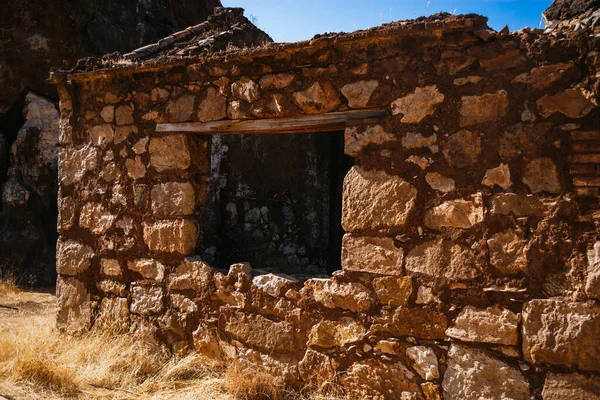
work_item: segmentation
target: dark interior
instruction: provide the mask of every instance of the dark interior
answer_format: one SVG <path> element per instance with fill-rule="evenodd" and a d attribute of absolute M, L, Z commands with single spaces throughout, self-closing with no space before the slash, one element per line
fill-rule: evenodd
<path fill-rule="evenodd" d="M 224 135 L 218 140 L 222 155 L 218 173 L 218 194 L 214 200 L 218 205 L 218 212 L 212 237 L 204 237 L 216 265 L 225 268 L 235 262 L 250 262 L 254 268 L 297 274 L 326 274 L 340 269 L 342 231 L 341 224 L 342 186 L 344 177 L 352 164 L 352 159 L 343 154 L 343 131 L 310 133 L 266 135 Z"/>

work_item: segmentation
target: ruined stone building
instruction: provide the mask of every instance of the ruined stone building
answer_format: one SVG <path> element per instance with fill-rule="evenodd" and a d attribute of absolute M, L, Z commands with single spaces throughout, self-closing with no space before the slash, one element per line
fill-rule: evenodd
<path fill-rule="evenodd" d="M 235 360 L 257 366 L 295 387 L 334 381 L 347 391 L 349 398 L 412 399 L 554 399 L 597 398 L 600 391 L 600 214 L 599 37 L 597 8 L 554 23 L 546 30 L 496 31 L 489 29 L 483 16 L 442 14 L 348 34 L 323 35 L 302 43 L 274 44 L 236 9 L 220 9 L 207 21 L 120 57 L 82 60 L 74 70 L 52 75 L 60 93 L 58 293 L 58 327 L 71 332 L 93 329 L 136 332 L 150 343 L 163 344 L 177 354 L 196 351 L 223 363 Z"/>

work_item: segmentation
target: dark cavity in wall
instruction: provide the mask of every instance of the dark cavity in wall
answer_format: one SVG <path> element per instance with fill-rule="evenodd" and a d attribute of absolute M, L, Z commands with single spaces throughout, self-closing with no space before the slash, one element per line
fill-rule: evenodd
<path fill-rule="evenodd" d="M 215 266 L 226 268 L 235 262 L 250 262 L 254 268 L 297 274 L 323 274 L 332 272 L 340 268 L 342 230 L 341 225 L 341 198 L 343 178 L 351 166 L 351 159 L 343 155 L 343 132 L 321 132 L 309 134 L 261 135 L 228 135 L 214 136 L 212 143 L 212 184 L 210 204 L 202 217 L 204 252 L 204 257 Z"/>

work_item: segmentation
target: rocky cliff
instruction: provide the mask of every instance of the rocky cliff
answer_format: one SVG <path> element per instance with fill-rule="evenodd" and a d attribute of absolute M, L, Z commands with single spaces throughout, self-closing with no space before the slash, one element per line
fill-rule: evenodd
<path fill-rule="evenodd" d="M 216 6 L 220 6 L 220 0 L 24 0 L 5 0 L 0 18 L 0 124 L 0 185 L 2 196 L 0 204 L 0 278 L 6 269 L 25 268 L 33 272 L 25 274 L 33 284 L 53 281 L 54 245 L 56 238 L 56 145 L 58 138 L 58 113 L 52 101 L 58 98 L 54 86 L 46 82 L 51 68 L 69 68 L 80 58 L 118 51 L 124 53 L 157 40 L 174 32 L 206 20 Z"/>

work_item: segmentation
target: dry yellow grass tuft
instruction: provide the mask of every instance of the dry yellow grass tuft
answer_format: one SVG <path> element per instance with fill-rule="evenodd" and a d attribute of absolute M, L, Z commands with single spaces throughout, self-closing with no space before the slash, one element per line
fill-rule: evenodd
<path fill-rule="evenodd" d="M 20 292 L 20 290 L 17 286 L 13 280 L 0 280 L 0 296 L 3 296 L 16 294 Z"/>
<path fill-rule="evenodd" d="M 60 333 L 54 327 L 53 295 L 47 293 L 37 294 L 24 291 L 19 295 L 12 295 L 10 306 L 0 310 L 0 321 L 0 396 L 18 399 L 109 399 L 122 400 L 145 399 L 206 399 L 283 400 L 332 399 L 341 397 L 319 394 L 302 394 L 288 390 L 273 377 L 255 370 L 244 368 L 235 363 L 225 368 L 211 367 L 211 362 L 195 354 L 180 358 L 174 358 L 159 348 L 147 346 L 130 335 L 115 336 L 99 332 L 93 332 L 76 337 Z M 16 309 L 37 299 L 44 303 L 30 312 L 17 313 Z M 5 297 L 0 296 L 0 305 L 4 304 Z"/>

